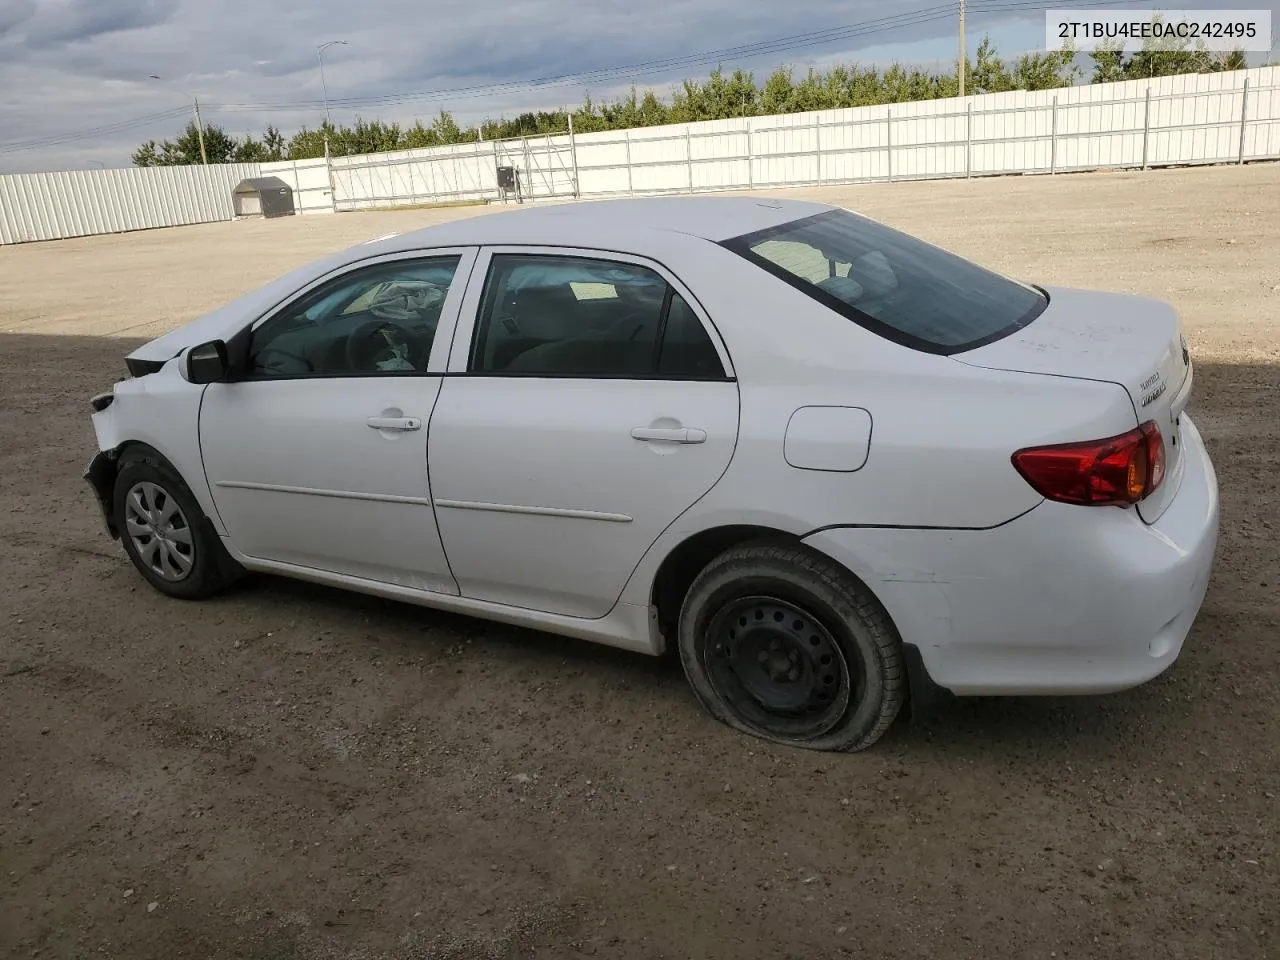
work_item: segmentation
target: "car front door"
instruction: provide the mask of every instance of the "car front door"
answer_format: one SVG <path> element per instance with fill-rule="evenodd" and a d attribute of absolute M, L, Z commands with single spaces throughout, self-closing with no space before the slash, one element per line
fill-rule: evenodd
<path fill-rule="evenodd" d="M 582 618 L 601 618 L 612 608 L 639 561 L 661 532 L 713 486 L 728 467 L 736 442 L 740 399 L 727 351 L 689 292 L 666 267 L 635 257 L 589 250 L 493 248 L 481 252 L 463 304 L 446 377 L 431 421 L 429 458 L 436 515 L 451 569 L 464 596 Z"/>
<path fill-rule="evenodd" d="M 263 319 L 253 330 L 245 366 L 232 381 L 208 385 L 200 412 L 200 440 L 206 474 L 218 514 L 234 547 L 247 557 L 429 591 L 457 594 L 436 526 L 427 467 L 427 427 L 436 401 L 463 290 L 476 254 L 473 248 L 373 259 L 328 277 Z"/>

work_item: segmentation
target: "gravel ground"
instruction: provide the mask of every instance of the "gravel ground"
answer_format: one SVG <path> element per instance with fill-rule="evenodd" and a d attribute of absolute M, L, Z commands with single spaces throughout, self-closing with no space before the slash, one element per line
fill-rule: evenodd
<path fill-rule="evenodd" d="M 297 583 L 258 577 L 202 605 L 168 601 L 146 586 L 103 531 L 81 472 L 93 448 L 86 398 L 120 378 L 126 350 L 299 263 L 346 244 L 477 210 L 376 213 L 213 225 L 0 248 L 0 889 L 0 955 L 7 957 L 221 958 L 938 957 L 1256 958 L 1280 955 L 1280 819 L 1277 486 L 1280 438 L 1280 164 L 1237 167 L 788 190 L 852 207 L 1025 278 L 1166 297 L 1182 311 L 1198 373 L 1192 412 L 1212 448 L 1223 493 L 1223 532 L 1213 585 L 1180 661 L 1162 678 L 1134 691 L 1101 698 L 960 701 L 923 725 L 898 727 L 873 751 L 847 757 L 776 748 L 735 734 L 700 713 L 674 664 Z"/>

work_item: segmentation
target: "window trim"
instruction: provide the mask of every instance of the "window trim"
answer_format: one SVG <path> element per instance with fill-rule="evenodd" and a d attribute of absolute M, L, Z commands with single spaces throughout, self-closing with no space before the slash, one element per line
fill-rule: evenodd
<path fill-rule="evenodd" d="M 553 244 L 491 244 L 480 248 L 461 307 L 445 375 L 451 377 L 562 380 L 619 380 L 645 382 L 736 382 L 736 373 L 721 333 L 701 303 L 685 284 L 665 264 L 651 258 L 613 249 L 572 247 Z M 471 370 L 471 361 L 481 324 L 481 310 L 488 289 L 494 258 L 507 255 L 592 260 L 642 267 L 653 271 L 666 282 L 668 289 L 680 294 L 699 321 L 717 353 L 723 371 L 720 375 L 679 377 L 654 373 L 647 375 L 625 374 L 558 374 L 538 372 Z"/>
<path fill-rule="evenodd" d="M 234 374 L 223 382 L 232 383 L 278 382 L 303 380 L 438 377 L 444 375 L 449 351 L 458 322 L 459 310 L 480 249 L 476 246 L 450 246 L 435 248 L 420 248 L 364 257 L 336 266 L 313 278 L 261 313 L 228 340 Z M 291 375 L 253 376 L 242 372 L 248 360 L 254 334 L 262 327 L 323 287 L 351 275 L 389 263 L 455 258 L 459 259 L 445 298 L 425 370 L 303 374 Z"/>
<path fill-rule="evenodd" d="M 1050 299 L 1049 294 L 1039 286 L 1008 278 L 951 251 L 938 247 L 903 231 L 898 231 L 911 239 L 963 260 L 1002 279 L 1034 290 L 1043 297 L 1042 301 L 1014 322 L 980 338 L 958 344 L 941 344 L 903 331 L 862 311 L 751 250 L 752 245 L 788 234 L 809 224 L 835 218 L 849 210 L 833 209 L 720 241 L 719 245 L 739 256 L 854 323 L 888 340 L 924 353 L 945 356 L 970 351 L 1005 338 L 1033 321 L 1047 309 Z M 891 230 L 897 229 L 872 221 Z"/>

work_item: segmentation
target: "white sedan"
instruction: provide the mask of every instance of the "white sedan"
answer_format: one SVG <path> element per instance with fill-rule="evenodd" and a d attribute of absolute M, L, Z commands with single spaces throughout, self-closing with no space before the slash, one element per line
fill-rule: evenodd
<path fill-rule="evenodd" d="M 1147 298 L 1022 284 L 854 213 L 815 203 L 727 197 L 633 199 L 525 209 L 468 219 L 363 244 L 296 271 L 136 350 L 126 361 L 132 376 L 92 401 L 99 450 L 86 473 L 114 535 L 144 578 L 169 597 L 204 598 L 249 570 L 283 575 L 658 655 L 674 644 L 697 698 L 713 716 L 752 735 L 812 749 L 858 750 L 877 741 L 907 702 L 933 695 L 1085 694 L 1120 690 L 1151 680 L 1175 662 L 1205 594 L 1219 532 L 1217 480 L 1199 433 L 1185 412 L 1193 375 L 1175 311 Z"/>

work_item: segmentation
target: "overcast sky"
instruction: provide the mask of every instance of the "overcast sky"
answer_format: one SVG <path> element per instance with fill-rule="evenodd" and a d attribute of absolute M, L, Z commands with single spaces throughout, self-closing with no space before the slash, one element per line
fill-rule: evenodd
<path fill-rule="evenodd" d="M 857 24 L 867 25 L 862 35 L 792 49 L 723 58 L 724 67 L 745 66 L 762 78 L 775 66 L 900 60 L 942 69 L 955 61 L 957 21 L 939 0 L 913 0 L 891 4 L 869 0 L 689 0 L 661 3 L 626 0 L 528 0 L 505 4 L 459 0 L 0 0 L 0 173 L 124 165 L 138 142 L 176 135 L 186 121 L 193 93 L 200 97 L 204 119 L 235 134 L 260 131 L 271 122 L 288 135 L 303 124 L 315 127 L 323 116 L 316 44 L 335 38 L 349 41 L 324 52 L 334 122 L 350 122 L 356 115 L 410 123 L 448 108 L 460 123 L 581 101 L 586 92 L 599 100 L 624 92 L 631 83 L 665 94 L 683 77 L 704 78 L 714 63 L 646 67 L 633 77 L 604 76 L 539 87 L 520 87 L 528 81 L 680 57 Z M 987 31 L 1005 57 L 1044 46 L 1043 8 L 1009 12 L 1014 0 L 970 0 L 971 7 L 1002 6 L 1006 12 L 970 12 L 968 35 L 970 56 Z M 1280 29 L 1279 0 L 1197 0 L 1197 8 L 1269 8 Z M 873 30 L 870 22 L 924 10 L 915 24 Z M 451 91 L 387 104 L 349 104 L 343 100 Z M 458 89 L 512 83 L 505 89 L 465 93 Z M 39 147 L 13 151 L 13 145 L 39 140 Z M 1150 8 L 1154 4 L 1137 0 L 1124 8 Z"/>

